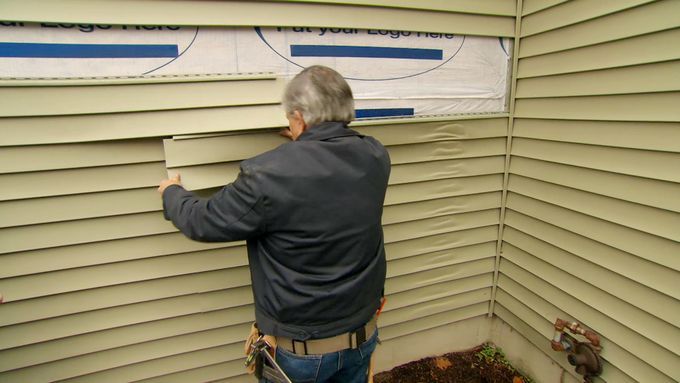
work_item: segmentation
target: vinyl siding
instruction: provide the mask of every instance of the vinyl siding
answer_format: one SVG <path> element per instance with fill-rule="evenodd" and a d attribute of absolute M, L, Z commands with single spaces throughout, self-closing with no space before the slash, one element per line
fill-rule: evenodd
<path fill-rule="evenodd" d="M 169 0 L 140 0 L 130 1 L 122 8 L 118 0 L 100 0 L 95 3 L 76 0 L 62 0 L 57 3 L 38 0 L 9 1 L 1 7 L 5 19 L 18 21 L 87 22 L 97 24 L 168 25 L 210 26 L 215 25 L 250 26 L 301 26 L 318 27 L 367 28 L 496 36 L 514 37 L 514 2 L 498 0 L 484 4 L 461 0 L 454 2 L 429 1 L 415 4 L 402 2 L 396 7 L 379 6 L 387 2 L 376 2 L 378 6 L 372 6 L 369 1 L 344 2 L 250 1 L 238 1 L 220 2 L 202 0 L 187 2 L 180 2 Z"/>
<path fill-rule="evenodd" d="M 555 318 L 576 320 L 602 336 L 604 371 L 598 382 L 671 382 L 680 380 L 678 365 L 680 361 L 680 304 L 677 286 L 679 276 L 680 228 L 680 147 L 677 135 L 680 130 L 678 66 L 680 54 L 675 43 L 667 44 L 679 34 L 678 1 L 556 2 L 525 1 L 521 25 L 509 171 L 502 235 L 502 254 L 493 311 L 563 366 L 565 357 L 549 349 Z"/>
<path fill-rule="evenodd" d="M 5 301 L 0 307 L 0 380 L 9 382 L 198 381 L 242 382 L 251 380 L 244 375 L 242 343 L 254 315 L 245 243 L 208 244 L 189 241 L 163 219 L 156 184 L 170 172 L 180 171 L 188 186 L 205 195 L 236 177 L 239 161 L 285 142 L 275 132 L 286 123 L 279 101 L 284 82 L 267 73 L 128 78 L 16 80 L 0 80 L 0 183 L 0 291 Z M 448 116 L 353 123 L 353 127 L 386 143 L 395 163 L 386 200 L 384 223 L 388 258 L 387 307 L 381 318 L 381 337 L 384 342 L 435 327 L 489 314 L 502 194 L 508 115 Z M 3 19 L 20 21 L 195 25 L 300 25 L 392 29 L 502 36 L 514 36 L 515 2 L 502 0 L 483 3 L 473 1 L 383 2 L 292 2 L 134 1 L 121 6 L 119 1 L 13 1 L 0 4 Z"/>

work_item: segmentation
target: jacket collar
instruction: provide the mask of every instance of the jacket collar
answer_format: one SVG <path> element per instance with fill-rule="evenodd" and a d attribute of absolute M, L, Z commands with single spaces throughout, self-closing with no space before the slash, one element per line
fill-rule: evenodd
<path fill-rule="evenodd" d="M 298 137 L 298 141 L 321 141 L 339 137 L 354 136 L 362 136 L 359 133 L 347 127 L 347 124 L 340 122 L 323 122 L 321 123 L 309 128 Z"/>

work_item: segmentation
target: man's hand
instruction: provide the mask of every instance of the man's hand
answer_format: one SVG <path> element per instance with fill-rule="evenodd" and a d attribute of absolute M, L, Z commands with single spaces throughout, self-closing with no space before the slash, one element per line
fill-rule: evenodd
<path fill-rule="evenodd" d="M 173 185 L 177 185 L 181 186 L 182 185 L 181 181 L 180 174 L 178 174 L 173 177 L 169 179 L 165 179 L 161 181 L 159 186 L 158 188 L 158 192 L 162 195 L 164 191 L 168 186 Z"/>

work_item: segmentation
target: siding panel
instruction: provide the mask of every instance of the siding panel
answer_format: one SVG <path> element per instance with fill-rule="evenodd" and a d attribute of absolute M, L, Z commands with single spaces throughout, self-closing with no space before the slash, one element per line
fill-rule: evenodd
<path fill-rule="evenodd" d="M 185 110 L 179 110 L 101 114 L 91 115 L 61 116 L 50 117 L 48 125 L 43 117 L 4 117 L 0 132 L 0 146 L 25 145 L 115 140 L 135 138 L 179 135 L 280 127 L 287 126 L 281 107 L 277 105 L 257 105 L 217 108 L 201 108 Z"/>
<path fill-rule="evenodd" d="M 680 249 L 680 243 L 651 235 L 632 229 L 626 228 L 619 225 L 579 213 L 514 193 L 509 193 L 507 207 L 538 219 L 555 224 L 568 230 L 588 237 L 611 246 L 664 266 L 680 271 L 680 260 L 676 255 Z M 654 251 L 650 252 L 651 247 Z"/>
<path fill-rule="evenodd" d="M 286 3 L 236 1 L 224 2 L 205 1 L 179 2 L 167 0 L 158 1 L 140 0 L 123 7 L 113 0 L 103 0 L 84 8 L 78 0 L 63 0 L 59 5 L 32 0 L 24 0 L 2 5 L 5 19 L 20 21 L 81 22 L 85 20 L 95 24 L 113 24 L 144 25 L 150 23 L 157 25 L 213 26 L 218 25 L 241 26 L 297 26 L 355 28 L 375 28 L 396 30 L 423 31 L 499 36 L 514 36 L 514 17 L 424 10 L 344 5 L 284 2 Z M 472 10 L 467 6 L 463 11 Z M 472 9 L 480 9 L 479 5 Z"/>
<path fill-rule="evenodd" d="M 680 181 L 680 174 L 676 171 L 680 166 L 680 156 L 676 153 L 618 148 L 557 142 L 558 141 L 544 141 L 518 138 L 513 141 L 512 154 L 523 157 L 611 172 L 675 182 Z"/>
<path fill-rule="evenodd" d="M 376 5 L 389 7 L 415 9 L 420 9 L 469 13 L 514 16 L 515 14 L 515 3 L 505 0 L 490 0 L 481 3 L 473 0 L 422 0 L 417 2 L 413 2 L 408 0 L 333 0 L 329 1 L 313 0 L 274 0 L 277 1 L 288 1 L 318 3 L 329 3 L 346 4 L 375 6 Z"/>
<path fill-rule="evenodd" d="M 659 209 L 601 196 L 590 193 L 567 188 L 536 180 L 514 175 L 509 184 L 508 189 L 514 192 L 575 211 L 651 234 L 680 242 L 680 234 L 677 229 L 680 225 L 680 214 L 663 209 Z"/>
<path fill-rule="evenodd" d="M 535 13 L 522 18 L 522 30 L 521 37 L 524 37 L 573 24 L 580 23 L 588 20 L 606 15 L 642 4 L 650 2 L 652 0 L 604 0 L 595 2 L 578 0 L 574 1 L 565 2 L 543 10 L 539 13 Z"/>
<path fill-rule="evenodd" d="M 166 176 L 163 162 L 152 162 L 154 163 L 119 165 L 93 168 L 71 169 L 38 172 L 16 173 L 0 175 L 0 183 L 6 185 L 0 193 L 0 201 L 53 196 L 139 188 L 157 186 L 160 180 Z"/>
<path fill-rule="evenodd" d="M 0 228 L 6 227 L 75 220 L 156 211 L 162 210 L 162 203 L 157 192 L 157 187 L 92 193 L 8 201 L 0 202 Z"/>
<path fill-rule="evenodd" d="M 586 235 L 582 235 L 569 231 L 545 221 L 541 221 L 537 219 L 509 209 L 506 216 L 506 223 L 510 228 L 508 233 L 514 233 L 511 229 L 516 229 L 566 251 L 592 263 L 624 276 L 630 279 L 653 289 L 676 299 L 680 299 L 680 292 L 676 287 L 676 282 L 679 275 L 677 271 L 646 260 L 632 254 L 627 253 L 591 239 Z M 675 305 L 670 305 L 666 307 L 670 309 Z M 579 263 L 577 258 L 572 262 Z M 661 296 L 657 299 L 666 299 Z M 617 276 L 610 276 L 611 279 Z"/>
<path fill-rule="evenodd" d="M 194 82 L 174 82 L 143 84 L 147 80 L 141 77 L 137 84 L 125 84 L 128 80 L 117 80 L 124 84 L 117 84 L 115 80 L 103 80 L 100 85 L 94 86 L 90 85 L 50 86 L 49 81 L 42 82 L 39 86 L 24 86 L 24 81 L 7 82 L 12 86 L 0 87 L 0 97 L 9 101 L 0 105 L 0 116 L 5 117 L 32 116 L 46 116 L 126 112 L 198 108 L 245 105 L 278 104 L 283 90 L 284 80 L 273 77 L 256 80 L 259 76 L 248 78 L 240 76 L 230 80 L 228 75 L 206 77 Z"/>
<path fill-rule="evenodd" d="M 680 92 L 667 92 L 665 93 L 631 94 L 621 95 L 593 96 L 552 98 L 543 98 L 523 99 L 516 101 L 516 117 L 533 118 L 544 118 L 582 120 L 633 121 L 680 121 L 680 110 L 676 107 L 680 102 Z"/>
<path fill-rule="evenodd" d="M 441 216 L 451 214 L 498 208 L 501 203 L 501 192 L 491 192 L 471 195 L 445 198 L 427 201 L 385 206 L 383 213 L 383 225 L 398 222 L 403 222 L 409 219 L 422 219 Z"/>
<path fill-rule="evenodd" d="M 680 212 L 680 199 L 675 197 L 680 191 L 680 187 L 678 183 L 609 172 L 605 170 L 598 170 L 546 161 L 530 159 L 523 157 L 513 156 L 510 168 L 512 173 L 595 193 L 655 207 L 666 209 L 675 212 Z"/>
<path fill-rule="evenodd" d="M 151 139 L 147 140 L 116 141 L 100 143 L 51 145 L 8 147 L 0 149 L 0 173 L 13 173 L 101 166 L 164 161 L 163 149 L 158 140 Z"/>
<path fill-rule="evenodd" d="M 522 78 L 619 67 L 674 60 L 680 59 L 680 48 L 675 43 L 680 35 L 680 29 L 676 28 L 649 34 L 646 34 L 599 44 L 586 46 L 520 59 L 516 77 Z"/>
<path fill-rule="evenodd" d="M 555 97 L 617 94 L 639 93 L 673 91 L 680 88 L 680 76 L 676 76 L 680 71 L 680 60 L 610 69 L 528 78 L 518 80 L 516 94 L 518 98 Z"/>
<path fill-rule="evenodd" d="M 564 50 L 637 36 L 673 28 L 678 26 L 678 19 L 677 15 L 680 10 L 680 4 L 674 0 L 664 0 L 651 3 L 643 7 L 636 7 L 612 14 L 604 18 L 597 18 L 546 32 L 522 38 L 519 53 L 520 58 L 539 55 Z M 525 9 L 529 6 L 525 0 Z"/>
<path fill-rule="evenodd" d="M 584 121 L 524 119 L 516 119 L 514 123 L 513 136 L 517 137 L 586 144 L 673 152 L 680 152 L 680 123 L 653 123 L 598 121 Z"/>

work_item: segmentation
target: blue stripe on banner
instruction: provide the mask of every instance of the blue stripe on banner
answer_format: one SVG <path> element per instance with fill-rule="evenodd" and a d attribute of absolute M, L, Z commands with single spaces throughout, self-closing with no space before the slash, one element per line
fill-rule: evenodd
<path fill-rule="evenodd" d="M 71 44 L 49 43 L 26 43 L 0 42 L 0 57 L 46 58 L 157 58 L 178 57 L 178 45 L 129 44 Z"/>
<path fill-rule="evenodd" d="M 356 118 L 386 117 L 409 116 L 414 116 L 414 108 L 382 108 L 380 109 L 355 109 Z"/>
<path fill-rule="evenodd" d="M 387 47 L 359 46 L 318 45 L 317 45 L 291 45 L 291 56 L 298 57 L 349 57 L 372 58 L 418 59 L 425 60 L 442 60 L 443 56 L 443 51 L 439 49 L 405 48 Z"/>

